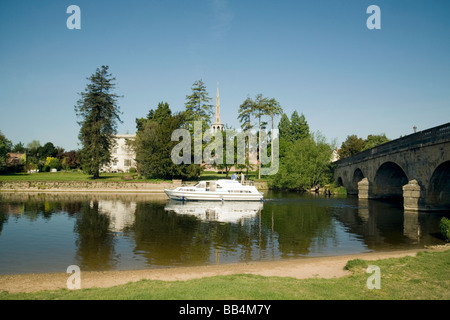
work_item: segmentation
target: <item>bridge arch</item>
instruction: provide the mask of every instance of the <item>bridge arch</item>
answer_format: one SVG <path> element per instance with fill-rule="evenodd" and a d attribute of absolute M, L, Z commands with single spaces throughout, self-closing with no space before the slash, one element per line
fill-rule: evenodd
<path fill-rule="evenodd" d="M 356 168 L 353 173 L 353 175 L 351 183 L 351 187 L 354 191 L 355 189 L 357 194 L 358 188 L 358 182 L 365 178 L 365 177 L 361 169 L 360 168 Z"/>
<path fill-rule="evenodd" d="M 429 203 L 434 206 L 444 209 L 450 209 L 450 161 L 447 161 L 440 164 L 434 171 L 431 177 L 430 181 L 428 197 L 429 197 Z"/>
<path fill-rule="evenodd" d="M 404 170 L 397 164 L 395 162 L 387 161 L 380 166 L 376 172 L 373 184 L 372 192 L 374 197 L 379 198 L 403 198 L 403 191 L 402 187 L 409 182 L 407 175 Z"/>

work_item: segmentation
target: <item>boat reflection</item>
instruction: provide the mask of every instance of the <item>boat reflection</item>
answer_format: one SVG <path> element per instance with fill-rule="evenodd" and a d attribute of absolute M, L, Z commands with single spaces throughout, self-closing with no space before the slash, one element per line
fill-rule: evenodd
<path fill-rule="evenodd" d="M 191 215 L 205 221 L 211 221 L 235 223 L 241 222 L 245 219 L 257 216 L 263 208 L 263 202 L 251 202 L 253 201 L 245 202 L 244 201 L 238 202 L 222 202 L 212 201 L 186 202 L 171 200 L 169 200 L 164 209 L 167 211 L 172 211 L 178 214 Z"/>

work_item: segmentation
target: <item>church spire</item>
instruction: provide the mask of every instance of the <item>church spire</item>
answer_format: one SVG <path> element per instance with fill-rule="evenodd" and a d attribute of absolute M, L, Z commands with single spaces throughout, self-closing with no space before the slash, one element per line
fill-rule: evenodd
<path fill-rule="evenodd" d="M 219 88 L 217 87 L 216 104 L 215 122 L 216 123 L 220 123 L 220 107 L 219 92 Z"/>
<path fill-rule="evenodd" d="M 215 120 L 213 124 L 212 125 L 212 132 L 214 133 L 219 130 L 222 131 L 223 131 L 224 125 L 221 123 L 220 118 L 220 108 L 219 91 L 219 87 L 217 87 L 216 102 Z"/>

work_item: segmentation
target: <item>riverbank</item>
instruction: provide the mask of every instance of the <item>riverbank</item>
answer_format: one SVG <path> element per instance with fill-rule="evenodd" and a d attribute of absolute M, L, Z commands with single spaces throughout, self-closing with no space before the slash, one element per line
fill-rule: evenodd
<path fill-rule="evenodd" d="M 320 257 L 301 258 L 276 261 L 268 261 L 217 265 L 138 270 L 85 272 L 81 271 L 81 289 L 92 288 L 107 288 L 143 280 L 176 281 L 184 281 L 219 276 L 226 276 L 238 274 L 248 274 L 269 277 L 289 277 L 295 279 L 307 279 L 311 278 L 332 279 L 348 276 L 353 272 L 344 269 L 349 260 L 362 259 L 368 261 L 384 259 L 408 257 L 415 257 L 418 253 L 423 251 L 438 252 L 448 251 L 450 246 L 446 245 L 429 249 L 407 250 L 387 252 L 376 252 L 342 256 Z M 53 273 L 46 274 L 0 275 L 0 292 L 5 291 L 11 294 L 23 292 L 28 293 L 42 291 L 53 291 L 67 288 L 68 273 Z"/>
<path fill-rule="evenodd" d="M 0 192 L 84 192 L 88 193 L 95 192 L 109 192 L 132 193 L 163 193 L 165 189 L 169 189 L 177 187 L 184 183 L 180 180 L 166 181 L 156 181 L 126 180 L 120 181 L 115 177 L 105 180 L 101 179 L 97 180 L 87 180 L 77 177 L 74 178 L 73 175 L 63 176 L 58 178 L 55 173 L 55 179 L 51 181 L 52 174 L 39 173 L 34 176 L 32 174 L 28 180 L 26 176 L 20 177 L 16 180 L 10 178 L 4 180 L 0 175 Z M 266 190 L 268 187 L 266 182 L 255 182 L 255 186 L 261 190 Z M 186 182 L 189 183 L 196 183 L 194 182 Z"/>

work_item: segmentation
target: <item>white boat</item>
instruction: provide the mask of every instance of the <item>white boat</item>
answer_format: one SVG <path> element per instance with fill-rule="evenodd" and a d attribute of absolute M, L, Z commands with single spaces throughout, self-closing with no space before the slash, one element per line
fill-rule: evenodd
<path fill-rule="evenodd" d="M 164 190 L 166 194 L 170 199 L 184 201 L 263 201 L 263 193 L 258 191 L 256 187 L 252 185 L 243 185 L 237 181 L 221 179 L 222 180 L 210 181 L 199 181 L 196 185 L 188 186 L 181 186 L 174 189 L 166 189 Z"/>
<path fill-rule="evenodd" d="M 205 201 L 199 202 L 186 202 L 171 200 L 169 200 L 164 209 L 181 215 L 192 215 L 203 221 L 211 221 L 237 223 L 243 222 L 247 219 L 251 219 L 257 216 L 257 215 L 263 208 L 263 203 L 261 202 L 250 201 L 246 202 L 240 202 L 238 206 L 237 204 L 232 202 Z"/>

